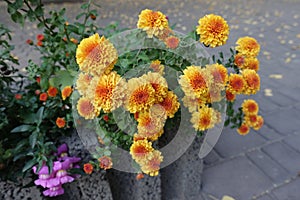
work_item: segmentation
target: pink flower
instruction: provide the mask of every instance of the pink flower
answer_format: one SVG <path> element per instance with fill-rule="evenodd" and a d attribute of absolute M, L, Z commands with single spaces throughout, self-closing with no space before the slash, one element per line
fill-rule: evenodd
<path fill-rule="evenodd" d="M 64 194 L 64 188 L 63 190 L 62 185 L 57 185 L 59 186 L 52 187 L 44 191 L 43 194 L 45 196 L 49 196 L 51 197 L 60 195 Z"/>
<path fill-rule="evenodd" d="M 39 172 L 38 171 L 39 178 L 38 179 L 34 181 L 35 185 L 39 185 L 45 188 L 50 187 L 49 182 L 50 184 L 49 180 L 54 177 L 54 174 L 49 174 L 48 167 L 44 165 L 43 167 L 42 165 L 42 167 Z M 33 168 L 34 173 L 37 173 L 37 172 L 36 172 L 37 168 L 35 165 Z"/>

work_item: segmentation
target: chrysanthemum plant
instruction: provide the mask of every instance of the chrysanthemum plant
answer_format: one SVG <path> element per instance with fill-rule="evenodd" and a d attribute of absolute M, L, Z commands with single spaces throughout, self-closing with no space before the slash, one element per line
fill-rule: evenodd
<path fill-rule="evenodd" d="M 113 168 L 130 172 L 143 173 L 152 176 L 158 175 L 160 167 L 165 166 L 178 157 L 174 155 L 181 151 L 182 143 L 192 135 L 202 136 L 218 130 L 224 125 L 236 128 L 239 134 L 246 135 L 251 127 L 257 131 L 263 124 L 263 119 L 258 113 L 258 104 L 252 99 L 247 100 L 236 110 L 234 104 L 237 95 L 254 95 L 260 90 L 260 78 L 257 72 L 259 68 L 258 55 L 260 46 L 254 38 L 244 37 L 238 39 L 235 47 L 230 48 L 231 57 L 225 59 L 222 52 L 217 56 L 210 56 L 204 49 L 214 48 L 225 44 L 229 36 L 229 24 L 220 16 L 211 14 L 199 19 L 199 24 L 194 31 L 187 35 L 181 34 L 170 28 L 168 19 L 162 12 L 145 9 L 140 13 L 136 29 L 127 31 L 114 35 L 109 38 L 95 34 L 82 40 L 76 49 L 76 60 L 79 66 L 79 74 L 75 84 L 74 101 L 73 101 L 75 120 L 78 132 L 82 139 L 97 161 L 92 161 L 86 165 L 85 171 L 90 174 L 94 166 L 107 169 Z M 170 156 L 169 146 L 173 150 Z"/>

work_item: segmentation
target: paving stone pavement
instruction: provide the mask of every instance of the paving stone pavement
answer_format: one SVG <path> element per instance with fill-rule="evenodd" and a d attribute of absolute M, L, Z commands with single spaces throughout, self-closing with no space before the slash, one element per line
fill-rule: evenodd
<path fill-rule="evenodd" d="M 101 4 L 99 11 L 100 15 L 97 20 L 100 25 L 106 25 L 113 21 L 119 21 L 122 27 L 135 28 L 138 14 L 144 8 L 160 10 L 167 15 L 172 23 L 176 23 L 175 30 L 186 33 L 197 23 L 199 17 L 212 12 L 223 16 L 228 22 L 231 28 L 231 34 L 226 47 L 233 46 L 238 37 L 248 35 L 257 38 L 261 45 L 261 52 L 259 56 L 261 69 L 260 70 L 262 84 L 260 93 L 253 97 L 260 105 L 261 114 L 265 117 L 265 125 L 260 131 L 253 131 L 245 137 L 238 135 L 234 130 L 224 129 L 222 135 L 214 149 L 204 160 L 205 166 L 204 172 L 203 189 L 205 198 L 210 200 L 221 199 L 225 194 L 240 200 L 256 199 L 261 200 L 300 200 L 300 179 L 298 175 L 300 168 L 300 133 L 299 129 L 300 119 L 300 83 L 299 79 L 300 73 L 300 1 L 294 0 L 229 0 L 225 1 L 217 0 L 176 0 L 172 1 L 162 0 L 158 2 L 153 0 L 137 0 L 133 1 L 127 0 L 102 0 L 97 2 Z M 37 54 L 32 51 L 25 51 L 27 47 L 25 41 L 29 38 L 34 39 L 35 35 L 40 32 L 37 28 L 29 23 L 22 29 L 13 24 L 5 13 L 5 4 L 1 2 L 0 7 L 1 14 L 0 18 L 1 22 L 9 26 L 14 32 L 13 40 L 16 47 L 14 54 L 18 56 L 22 66 L 26 66 L 28 58 L 36 58 Z M 45 6 L 49 10 L 65 7 L 71 21 L 78 11 L 81 4 L 72 2 L 65 2 L 60 4 L 50 3 Z M 212 52 L 224 49 L 222 47 L 212 51 Z M 266 95 L 271 91 L 272 95 Z"/>

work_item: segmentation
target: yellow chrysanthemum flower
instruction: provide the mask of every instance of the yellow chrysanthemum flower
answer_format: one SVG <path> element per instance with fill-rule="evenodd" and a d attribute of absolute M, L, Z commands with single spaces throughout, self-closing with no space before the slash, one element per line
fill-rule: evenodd
<path fill-rule="evenodd" d="M 259 106 L 255 100 L 251 99 L 246 99 L 248 100 L 244 100 L 244 102 L 242 104 L 242 110 L 245 115 L 255 115 L 257 114 L 259 110 Z"/>
<path fill-rule="evenodd" d="M 167 94 L 168 89 L 168 85 L 166 80 L 163 76 L 158 73 L 154 72 L 148 72 L 148 73 L 143 75 L 141 78 L 149 82 L 155 91 L 155 98 L 157 103 L 162 102 L 165 97 Z"/>
<path fill-rule="evenodd" d="M 233 94 L 241 94 L 244 90 L 246 86 L 245 80 L 244 79 L 242 75 L 238 74 L 230 74 L 228 80 L 228 90 Z"/>
<path fill-rule="evenodd" d="M 128 81 L 127 86 L 128 86 L 127 97 L 125 105 L 127 109 L 130 113 L 142 112 L 148 110 L 155 102 L 156 101 L 155 96 L 155 91 L 151 84 L 147 81 L 140 78 L 133 78 Z"/>
<path fill-rule="evenodd" d="M 94 106 L 100 109 L 104 109 L 102 110 L 107 113 L 112 111 L 122 105 L 125 98 L 125 94 L 126 86 L 125 82 L 116 72 L 112 72 L 107 75 L 102 75 L 99 79 L 94 89 Z"/>
<path fill-rule="evenodd" d="M 208 94 L 209 81 L 212 80 L 212 76 L 207 70 L 197 66 L 189 66 L 182 72 L 185 74 L 180 76 L 179 83 L 186 96 L 189 96 L 195 98 L 201 98 L 201 96 L 206 95 Z"/>
<path fill-rule="evenodd" d="M 84 95 L 86 95 L 92 79 L 93 77 L 90 75 L 86 73 L 80 73 L 76 82 L 76 89 L 78 90 L 79 94 Z"/>
<path fill-rule="evenodd" d="M 151 62 L 150 67 L 153 71 L 158 73 L 162 75 L 164 74 L 164 64 L 163 66 L 159 60 L 155 60 Z"/>
<path fill-rule="evenodd" d="M 199 24 L 196 30 L 197 32 L 200 36 L 200 42 L 207 46 L 214 48 L 215 47 L 220 46 L 225 44 L 228 38 L 229 32 L 229 27 L 226 21 L 220 16 L 212 14 L 209 14 L 199 19 L 198 24 L 199 22 Z"/>
<path fill-rule="evenodd" d="M 156 150 L 154 150 L 146 156 L 146 158 L 143 163 L 140 164 L 142 172 L 151 176 L 157 176 L 159 173 L 160 165 L 163 160 L 163 156 L 162 156 L 160 151 Z"/>
<path fill-rule="evenodd" d="M 163 101 L 159 103 L 164 109 L 166 114 L 169 118 L 173 118 L 175 113 L 177 112 L 180 106 L 180 103 L 178 102 L 178 98 L 174 92 L 170 91 L 168 91 L 166 96 L 163 100 Z"/>
<path fill-rule="evenodd" d="M 244 135 L 243 136 L 248 134 L 250 130 L 250 127 L 245 123 L 243 123 L 237 130 L 237 131 L 240 135 Z"/>
<path fill-rule="evenodd" d="M 141 137 L 146 138 L 153 141 L 160 137 L 163 132 L 162 132 L 165 122 L 165 117 L 163 116 L 157 115 L 157 113 L 153 112 L 142 112 L 138 114 L 140 115 L 139 116 L 137 120 L 138 122 L 137 128 L 138 130 L 138 135 Z"/>
<path fill-rule="evenodd" d="M 184 96 L 182 99 L 184 106 L 188 108 L 189 112 L 192 113 L 196 111 L 198 111 L 196 110 L 202 107 L 206 105 L 204 104 L 207 102 L 200 100 L 202 99 L 196 98 L 195 98 L 188 96 Z"/>
<path fill-rule="evenodd" d="M 112 43 L 103 36 L 100 39 L 100 37 L 97 33 L 87 38 L 83 39 L 78 46 L 76 52 L 76 60 L 79 66 L 80 70 L 81 70 L 94 76 L 100 75 L 103 73 L 109 73 L 114 66 L 114 65 L 117 61 L 118 57 L 117 51 L 114 47 Z"/>
<path fill-rule="evenodd" d="M 152 143 L 148 141 L 145 139 L 141 140 L 134 141 L 130 148 L 130 153 L 133 159 L 138 163 L 145 160 L 146 156 L 151 152 L 154 151 L 153 146 L 152 148 Z"/>
<path fill-rule="evenodd" d="M 137 27 L 147 32 L 148 37 L 152 38 L 153 36 L 157 36 L 157 37 L 163 34 L 164 29 L 168 29 L 168 22 L 167 18 L 164 14 L 159 11 L 154 11 L 147 9 L 145 9 L 140 13 L 138 22 Z"/>
<path fill-rule="evenodd" d="M 234 64 L 239 68 L 243 68 L 243 67 L 245 63 L 245 58 L 247 58 L 243 55 L 238 53 L 238 55 L 237 53 L 234 57 Z"/>
<path fill-rule="evenodd" d="M 260 78 L 256 71 L 254 70 L 248 69 L 244 69 L 242 72 L 243 79 L 245 80 L 246 85 L 243 93 L 248 95 L 255 94 L 260 90 Z"/>
<path fill-rule="evenodd" d="M 245 36 L 247 37 L 242 37 L 238 39 L 236 43 L 238 45 L 234 48 L 238 51 L 238 53 L 246 56 L 247 57 L 256 57 L 259 53 L 260 49 L 260 45 L 259 44 L 256 40 L 256 39 L 251 37 Z"/>
<path fill-rule="evenodd" d="M 264 120 L 262 116 L 258 115 L 257 118 L 257 122 L 253 127 L 253 129 L 257 131 L 258 130 L 263 126 L 264 122 Z"/>
<path fill-rule="evenodd" d="M 86 119 L 93 119 L 99 115 L 99 112 L 95 109 L 93 104 L 90 99 L 89 99 L 85 97 L 82 97 L 78 100 L 77 105 L 77 110 L 80 116 L 84 117 Z"/>
<path fill-rule="evenodd" d="M 202 107 L 198 112 L 194 112 L 192 115 L 191 122 L 196 131 L 197 130 L 203 131 L 214 127 L 214 126 L 218 121 L 218 116 L 216 111 L 212 108 L 210 108 L 206 106 L 207 107 Z"/>

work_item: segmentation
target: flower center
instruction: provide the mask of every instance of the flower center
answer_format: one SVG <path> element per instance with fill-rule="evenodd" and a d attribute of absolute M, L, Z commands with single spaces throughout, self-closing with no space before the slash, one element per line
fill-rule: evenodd
<path fill-rule="evenodd" d="M 65 170 L 58 170 L 56 174 L 57 177 L 62 177 L 67 175 L 67 171 Z"/>
<path fill-rule="evenodd" d="M 39 178 L 44 180 L 50 178 L 50 175 L 48 174 L 41 174 L 40 173 Z"/>

